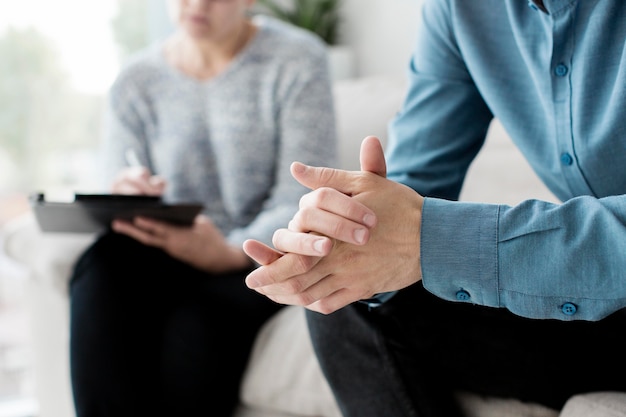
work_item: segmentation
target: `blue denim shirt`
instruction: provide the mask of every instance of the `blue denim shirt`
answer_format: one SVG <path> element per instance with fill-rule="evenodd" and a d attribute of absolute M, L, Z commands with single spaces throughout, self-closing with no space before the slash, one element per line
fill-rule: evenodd
<path fill-rule="evenodd" d="M 389 178 L 407 185 L 427 197 L 424 204 L 421 233 L 421 258 L 424 287 L 441 298 L 506 308 L 523 317 L 568 320 L 598 320 L 626 305 L 626 0 L 544 0 L 547 12 L 529 6 L 526 0 L 425 0 L 415 49 L 409 68 L 410 87 L 402 109 L 391 125 L 387 154 Z M 492 118 L 497 117 L 540 178 L 563 203 L 556 204 L 535 200 L 524 201 L 517 206 L 456 202 L 469 165 L 481 147 Z"/>

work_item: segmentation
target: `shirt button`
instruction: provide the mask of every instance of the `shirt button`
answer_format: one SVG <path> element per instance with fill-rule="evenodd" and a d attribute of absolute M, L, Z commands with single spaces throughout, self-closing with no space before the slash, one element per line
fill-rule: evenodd
<path fill-rule="evenodd" d="M 567 166 L 572 165 L 573 161 L 573 160 L 572 156 L 568 153 L 562 153 L 560 157 L 560 160 L 562 164 Z"/>
<path fill-rule="evenodd" d="M 467 291 L 463 290 L 459 290 L 456 294 L 456 299 L 459 301 L 467 301 L 471 298 L 469 293 Z"/>
<path fill-rule="evenodd" d="M 564 77 L 568 72 L 568 68 L 566 65 L 562 64 L 558 64 L 555 68 L 554 73 L 555 71 L 556 76 L 560 77 Z"/>
<path fill-rule="evenodd" d="M 570 316 L 574 315 L 577 311 L 577 306 L 574 304 L 569 302 L 565 302 L 561 307 L 561 311 L 566 315 Z"/>

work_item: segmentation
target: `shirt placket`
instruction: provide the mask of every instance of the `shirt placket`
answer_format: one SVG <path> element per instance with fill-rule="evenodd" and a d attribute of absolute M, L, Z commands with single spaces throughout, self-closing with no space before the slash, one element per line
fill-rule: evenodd
<path fill-rule="evenodd" d="M 551 15 L 553 20 L 553 45 L 551 65 L 551 74 L 553 97 L 553 104 L 555 120 L 555 135 L 557 143 L 557 152 L 561 172 L 570 190 L 572 195 L 592 194 L 580 169 L 572 127 L 572 73 L 575 69 L 573 65 L 573 53 L 575 38 L 571 28 L 574 23 L 575 15 L 575 5 L 570 5 Z"/>

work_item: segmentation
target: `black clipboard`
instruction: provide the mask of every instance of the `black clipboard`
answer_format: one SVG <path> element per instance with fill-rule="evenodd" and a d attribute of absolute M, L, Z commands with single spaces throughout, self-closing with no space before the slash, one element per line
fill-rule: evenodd
<path fill-rule="evenodd" d="M 34 193 L 29 197 L 29 201 L 40 229 L 45 232 L 82 233 L 90 233 L 101 232 L 109 228 L 114 219 L 132 220 L 135 216 L 143 216 L 182 226 L 190 226 L 203 208 L 203 204 L 195 203 L 180 203 L 172 204 L 164 203 L 160 197 L 111 194 L 75 194 L 74 201 L 65 202 L 59 201 L 47 201 L 43 193 Z"/>

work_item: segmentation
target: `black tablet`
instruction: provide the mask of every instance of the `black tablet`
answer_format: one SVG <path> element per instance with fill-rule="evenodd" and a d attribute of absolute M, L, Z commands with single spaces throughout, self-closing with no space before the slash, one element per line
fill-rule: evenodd
<path fill-rule="evenodd" d="M 40 229 L 45 232 L 86 233 L 100 232 L 108 228 L 114 219 L 130 220 L 137 216 L 148 217 L 178 225 L 185 226 L 191 225 L 197 215 L 201 212 L 203 205 L 198 203 L 183 203 L 169 204 L 162 201 L 160 197 L 110 194 L 75 194 L 73 201 L 48 201 L 43 193 L 35 193 L 30 196 L 29 200 Z"/>

